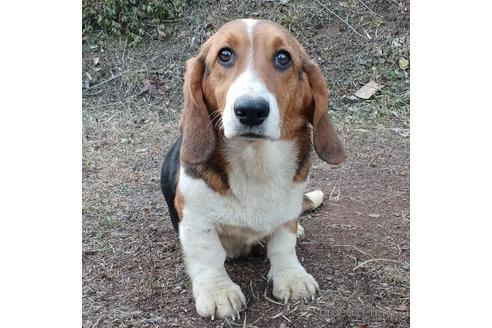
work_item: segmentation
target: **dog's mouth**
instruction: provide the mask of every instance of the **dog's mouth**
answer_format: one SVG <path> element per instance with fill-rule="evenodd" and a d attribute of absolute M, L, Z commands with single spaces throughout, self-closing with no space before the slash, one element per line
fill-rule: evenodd
<path fill-rule="evenodd" d="M 262 139 L 264 139 L 267 138 L 263 135 L 258 134 L 254 133 L 250 133 L 252 132 L 248 133 L 242 134 L 239 136 L 245 138 Z"/>

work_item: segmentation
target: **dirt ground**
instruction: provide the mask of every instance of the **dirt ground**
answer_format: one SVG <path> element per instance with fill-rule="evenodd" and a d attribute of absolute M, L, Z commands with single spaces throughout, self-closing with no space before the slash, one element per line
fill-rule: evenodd
<path fill-rule="evenodd" d="M 401 63 L 401 58 L 409 61 L 409 1 L 319 1 L 203 1 L 188 5 L 181 18 L 165 23 L 167 38 L 159 40 L 156 35 L 135 48 L 127 47 L 125 41 L 111 40 L 100 33 L 84 39 L 82 75 L 83 91 L 83 327 L 409 327 L 409 256 L 409 71 Z M 322 68 L 331 93 L 330 115 L 347 147 L 348 160 L 340 166 L 329 166 L 315 158 L 309 189 L 321 189 L 327 197 L 320 209 L 300 217 L 307 236 L 298 242 L 297 253 L 303 265 L 318 280 L 321 290 L 314 302 L 282 304 L 276 301 L 266 280 L 268 262 L 263 255 L 226 263 L 226 268 L 232 279 L 240 285 L 247 299 L 248 309 L 239 320 L 206 320 L 196 314 L 177 236 L 172 228 L 159 186 L 159 173 L 164 153 L 177 137 L 177 123 L 182 105 L 181 89 L 185 60 L 195 54 L 200 44 L 224 22 L 241 17 L 260 17 L 277 21 L 291 30 Z M 370 80 L 383 84 L 384 88 L 369 100 L 356 100 L 352 94 Z M 144 80 L 161 81 L 158 88 L 144 89 Z M 149 26 L 151 36 L 157 27 Z"/>

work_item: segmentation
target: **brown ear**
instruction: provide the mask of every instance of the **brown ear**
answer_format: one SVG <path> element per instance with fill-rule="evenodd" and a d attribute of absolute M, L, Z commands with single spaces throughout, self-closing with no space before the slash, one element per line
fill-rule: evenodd
<path fill-rule="evenodd" d="M 202 84 L 202 78 L 204 74 L 205 66 L 203 56 L 200 56 L 190 59 L 186 63 L 186 70 L 183 89 L 184 97 L 184 107 L 180 123 L 180 128 L 182 136 L 182 141 L 180 153 L 180 160 L 189 164 L 199 164 L 207 161 L 215 150 L 216 142 L 216 137 L 207 108 L 203 99 Z"/>
<path fill-rule="evenodd" d="M 328 94 L 324 79 L 318 66 L 310 60 L 306 59 L 303 63 L 303 70 L 307 75 L 312 94 L 312 104 L 308 115 L 313 127 L 313 140 L 315 151 L 322 160 L 330 164 L 338 165 L 345 160 L 345 152 L 343 144 L 339 139 L 331 122 L 328 116 Z"/>

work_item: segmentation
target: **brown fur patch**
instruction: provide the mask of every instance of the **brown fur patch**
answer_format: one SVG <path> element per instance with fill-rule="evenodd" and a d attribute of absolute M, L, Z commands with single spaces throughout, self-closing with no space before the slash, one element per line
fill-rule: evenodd
<path fill-rule="evenodd" d="M 293 179 L 294 182 L 301 182 L 306 181 L 308 176 L 311 165 L 311 160 L 310 156 L 311 150 L 311 143 L 309 129 L 306 125 L 303 130 L 299 132 L 296 138 L 298 149 L 297 160 L 298 166 L 296 170 L 296 173 Z"/>
<path fill-rule="evenodd" d="M 201 163 L 209 159 L 216 146 L 216 134 L 213 128 L 208 110 L 204 102 L 201 83 L 205 67 L 202 50 L 200 55 L 187 61 L 185 79 L 183 87 L 184 99 L 184 107 L 180 122 L 180 129 L 182 136 L 182 142 L 180 152 L 180 160 L 185 163 L 194 164 Z"/>
<path fill-rule="evenodd" d="M 227 225 L 217 225 L 216 228 L 220 239 L 223 246 L 226 251 L 228 257 L 235 258 L 243 255 L 247 255 L 255 245 L 262 244 L 264 243 L 265 234 L 262 234 L 250 228 L 246 227 L 235 226 Z"/>
<path fill-rule="evenodd" d="M 174 203 L 179 219 L 180 223 L 182 221 L 183 217 L 184 199 L 179 190 L 179 187 L 177 187 L 175 196 Z"/>
<path fill-rule="evenodd" d="M 322 160 L 330 164 L 341 164 L 345 159 L 345 152 L 343 144 L 339 139 L 333 126 L 329 118 L 328 111 L 328 93 L 322 73 L 317 64 L 306 57 L 303 62 L 302 67 L 308 78 L 309 84 L 311 89 L 312 99 L 311 105 L 307 107 L 308 117 L 313 126 L 313 140 L 315 151 Z"/>
<path fill-rule="evenodd" d="M 291 232 L 295 234 L 297 234 L 298 224 L 298 219 L 296 218 L 297 219 L 293 219 L 283 224 L 284 228 L 285 227 Z"/>
<path fill-rule="evenodd" d="M 202 179 L 207 185 L 211 189 L 223 196 L 230 195 L 230 189 L 228 177 L 229 167 L 221 148 L 217 148 L 214 153 L 208 161 L 202 164 L 198 164 L 192 165 L 188 164 L 184 164 L 185 172 L 192 177 Z"/>

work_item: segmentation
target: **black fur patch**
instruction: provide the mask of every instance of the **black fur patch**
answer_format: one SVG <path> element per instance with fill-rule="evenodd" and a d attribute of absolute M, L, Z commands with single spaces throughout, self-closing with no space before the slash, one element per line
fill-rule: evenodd
<path fill-rule="evenodd" d="M 176 193 L 180 164 L 179 157 L 182 137 L 180 135 L 177 140 L 168 152 L 165 158 L 161 171 L 161 178 L 160 182 L 162 191 L 166 201 L 171 219 L 172 224 L 176 232 L 180 231 L 179 230 L 179 217 L 174 204 Z"/>

